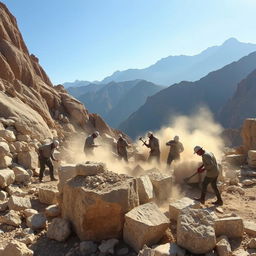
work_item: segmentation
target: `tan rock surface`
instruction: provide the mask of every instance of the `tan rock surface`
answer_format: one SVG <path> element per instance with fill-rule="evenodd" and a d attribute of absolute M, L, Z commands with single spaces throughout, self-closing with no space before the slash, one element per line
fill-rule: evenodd
<path fill-rule="evenodd" d="M 163 236 L 165 231 L 169 225 L 169 221 L 165 215 L 160 211 L 156 204 L 152 203 L 148 203 L 139 206 L 133 209 L 125 215 L 125 220 L 123 236 L 125 242 L 131 246 L 137 252 L 142 249 L 144 245 L 150 246 L 156 244 Z"/>
<path fill-rule="evenodd" d="M 136 180 L 128 177 L 124 175 L 120 175 L 109 172 L 104 172 L 101 176 L 77 176 L 68 181 L 63 190 L 63 201 L 61 206 L 62 210 L 62 216 L 70 221 L 73 225 L 77 234 L 81 240 L 102 240 L 112 238 L 116 238 L 121 237 L 124 220 L 124 216 L 128 211 L 137 206 L 139 202 Z"/>

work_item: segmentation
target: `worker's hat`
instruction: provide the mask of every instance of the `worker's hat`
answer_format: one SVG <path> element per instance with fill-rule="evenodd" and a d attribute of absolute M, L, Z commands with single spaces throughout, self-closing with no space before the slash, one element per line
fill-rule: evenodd
<path fill-rule="evenodd" d="M 195 146 L 194 149 L 194 154 L 198 153 L 202 148 L 201 146 Z"/>

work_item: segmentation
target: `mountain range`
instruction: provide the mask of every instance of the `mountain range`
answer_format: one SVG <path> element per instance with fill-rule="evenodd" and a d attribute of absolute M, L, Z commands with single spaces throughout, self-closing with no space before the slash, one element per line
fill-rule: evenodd
<path fill-rule="evenodd" d="M 236 61 L 254 51 L 256 51 L 256 46 L 255 44 L 239 42 L 236 38 L 230 38 L 222 44 L 223 45 L 210 47 L 198 54 L 193 56 L 179 55 L 181 56 L 169 56 L 158 61 L 154 64 L 142 69 L 130 69 L 122 71 L 117 71 L 100 82 L 92 82 L 95 83 L 101 83 L 106 84 L 113 81 L 118 82 L 141 79 L 146 80 L 159 85 L 169 86 L 169 85 L 183 81 L 195 81 L 205 76 L 210 72 L 219 69 L 232 62 Z M 77 80 L 72 83 L 64 83 L 64 87 L 75 87 L 84 85 L 88 85 L 88 81 L 81 81 Z"/>
<path fill-rule="evenodd" d="M 223 108 L 219 116 L 219 119 L 224 126 L 228 128 L 240 127 L 245 119 L 251 117 L 256 117 L 256 99 L 255 101 L 256 95 L 256 69 L 252 72 L 244 79 L 239 83 L 235 92 L 233 96 L 226 104 Z"/>
<path fill-rule="evenodd" d="M 125 120 L 135 111 L 146 102 L 147 97 L 151 96 L 162 89 L 162 87 L 146 81 L 142 80 L 132 80 L 134 81 L 118 82 L 111 82 L 107 84 L 90 84 L 85 86 L 72 88 L 74 87 L 67 88 L 68 92 L 82 102 L 90 112 L 99 113 L 103 117 L 105 121 L 113 127 L 117 127 Z"/>
<path fill-rule="evenodd" d="M 162 125 L 167 124 L 171 117 L 176 115 L 183 114 L 188 115 L 194 112 L 199 106 L 206 106 L 211 110 L 217 120 L 219 120 L 222 124 L 227 125 L 223 108 L 226 107 L 227 101 L 232 97 L 236 90 L 238 83 L 252 72 L 256 67 L 256 51 L 238 60 L 216 71 L 210 73 L 206 76 L 195 82 L 188 82 L 184 81 L 164 89 L 147 99 L 146 103 L 135 112 L 125 121 L 121 124 L 119 128 L 134 138 L 148 130 L 154 130 L 159 129 Z M 232 109 L 232 100 L 229 104 L 230 112 L 236 113 Z M 250 77 L 248 77 L 247 82 L 249 87 L 249 81 Z"/>

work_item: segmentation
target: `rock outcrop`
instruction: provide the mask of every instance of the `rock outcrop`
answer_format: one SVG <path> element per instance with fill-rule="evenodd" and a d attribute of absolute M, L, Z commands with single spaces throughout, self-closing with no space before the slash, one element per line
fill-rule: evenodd
<path fill-rule="evenodd" d="M 121 237 L 124 221 L 125 214 L 135 207 L 138 206 L 139 202 L 138 192 L 136 179 L 130 177 L 125 175 L 120 175 L 107 171 L 91 176 L 77 176 L 71 179 L 64 185 L 63 192 L 63 197 L 61 206 L 62 212 L 62 217 L 69 220 L 72 224 L 77 234 L 81 240 L 94 240 L 99 241 L 105 239 Z"/>
<path fill-rule="evenodd" d="M 4 148 L 5 152 L 3 156 L 2 145 L 0 147 L 1 160 L 0 163 L 0 168 L 5 168 L 10 165 L 14 159 L 21 165 L 27 169 L 34 169 L 38 167 L 36 148 L 39 142 L 43 143 L 44 139 L 56 137 L 63 138 L 70 135 L 76 131 L 82 130 L 88 134 L 96 129 L 113 136 L 118 133 L 113 130 L 97 115 L 89 113 L 82 103 L 70 96 L 61 85 L 54 86 L 41 66 L 37 57 L 29 53 L 22 36 L 19 31 L 15 17 L 9 11 L 3 3 L 0 3 L 0 109 L 0 137 L 8 144 L 10 148 Z M 27 144 L 33 142 L 34 146 Z"/>

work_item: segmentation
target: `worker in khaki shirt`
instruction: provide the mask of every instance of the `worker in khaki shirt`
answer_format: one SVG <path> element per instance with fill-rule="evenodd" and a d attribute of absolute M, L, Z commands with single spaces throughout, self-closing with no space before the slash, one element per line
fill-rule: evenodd
<path fill-rule="evenodd" d="M 99 135 L 99 133 L 100 132 L 96 131 L 95 132 L 88 136 L 85 141 L 84 147 L 84 151 L 85 155 L 89 156 L 93 155 L 94 151 L 94 148 L 99 146 L 100 145 L 96 145 L 94 141 Z"/>
<path fill-rule="evenodd" d="M 148 160 L 150 163 L 152 160 L 156 160 L 159 164 L 160 160 L 160 155 L 159 140 L 154 136 L 152 132 L 148 132 L 149 143 L 148 141 L 148 143 L 144 142 L 144 145 L 149 148 L 150 148 L 150 152 Z"/>
<path fill-rule="evenodd" d="M 170 149 L 167 160 L 167 166 L 169 167 L 171 165 L 172 161 L 175 161 L 180 160 L 180 155 L 184 150 L 183 144 L 179 141 L 179 136 L 176 135 L 173 140 L 171 140 L 165 144 L 167 145 L 165 146 L 170 146 Z"/>
<path fill-rule="evenodd" d="M 223 201 L 217 186 L 217 181 L 219 173 L 219 169 L 215 156 L 210 152 L 206 152 L 202 147 L 198 146 L 197 145 L 194 149 L 194 153 L 202 157 L 203 165 L 201 165 L 198 169 L 198 173 L 203 173 L 201 172 L 206 171 L 206 176 L 202 184 L 201 198 L 195 198 L 195 200 L 199 201 L 203 204 L 205 203 L 205 199 L 207 188 L 207 187 L 210 183 L 218 200 L 214 202 L 214 204 L 219 205 L 223 205 Z"/>
<path fill-rule="evenodd" d="M 49 144 L 47 144 L 40 146 L 38 151 L 39 155 L 40 170 L 39 177 L 39 182 L 42 182 L 43 177 L 45 169 L 45 165 L 49 167 L 49 169 L 51 181 L 57 181 L 57 180 L 54 176 L 54 169 L 53 165 L 52 160 L 57 161 L 59 160 L 55 159 L 53 154 L 55 149 L 59 146 L 59 141 L 57 140 L 53 140 L 53 142 Z"/>
<path fill-rule="evenodd" d="M 128 156 L 127 149 L 129 146 L 129 145 L 125 139 L 122 134 L 119 134 L 119 138 L 117 142 L 117 152 L 120 159 L 124 159 L 127 163 L 128 161 Z"/>

